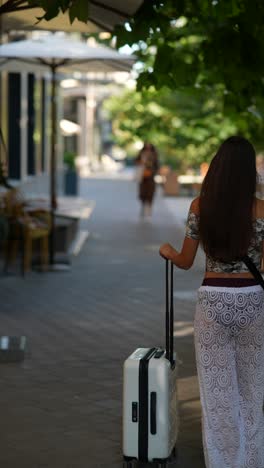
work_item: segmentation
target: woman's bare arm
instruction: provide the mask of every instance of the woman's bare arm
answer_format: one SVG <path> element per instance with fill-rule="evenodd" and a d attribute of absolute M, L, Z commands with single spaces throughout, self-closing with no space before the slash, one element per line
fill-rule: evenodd
<path fill-rule="evenodd" d="M 161 256 L 170 260 L 178 267 L 182 269 L 189 269 L 193 264 L 197 251 L 199 243 L 199 240 L 195 238 L 185 236 L 181 251 L 182 252 L 178 252 L 171 244 L 166 243 L 161 246 L 159 252 Z M 193 214 L 199 215 L 199 197 L 195 198 L 190 205 L 190 212 L 195 213 Z"/>
<path fill-rule="evenodd" d="M 167 243 L 164 244 L 160 247 L 159 252 L 162 257 L 172 261 L 176 266 L 182 269 L 188 270 L 193 264 L 197 251 L 199 243 L 199 240 L 195 240 L 187 237 L 185 237 L 181 251 L 182 252 L 178 252 L 171 244 Z"/>

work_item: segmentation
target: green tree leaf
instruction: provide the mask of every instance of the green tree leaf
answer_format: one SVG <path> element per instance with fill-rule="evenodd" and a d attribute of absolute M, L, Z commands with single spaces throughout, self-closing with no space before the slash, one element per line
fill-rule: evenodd
<path fill-rule="evenodd" d="M 69 15 L 70 21 L 72 24 L 74 20 L 77 19 L 85 23 L 87 23 L 87 22 L 89 18 L 89 4 L 87 0 L 72 0 L 71 4 L 69 8 Z"/>

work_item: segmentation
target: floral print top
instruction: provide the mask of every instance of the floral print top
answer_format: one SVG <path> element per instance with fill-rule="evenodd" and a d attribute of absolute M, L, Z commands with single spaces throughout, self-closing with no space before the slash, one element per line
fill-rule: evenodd
<path fill-rule="evenodd" d="M 256 218 L 253 223 L 253 227 L 254 233 L 247 253 L 258 269 L 261 267 L 262 249 L 262 242 L 264 239 L 264 218 Z M 224 263 L 214 259 L 210 256 L 206 256 L 206 271 L 210 272 L 221 273 L 233 273 L 248 272 L 247 268 L 243 261 L 236 261 L 228 263 Z M 193 238 L 191 239 L 199 240 L 199 215 L 189 211 L 188 217 L 186 225 L 186 237 Z"/>

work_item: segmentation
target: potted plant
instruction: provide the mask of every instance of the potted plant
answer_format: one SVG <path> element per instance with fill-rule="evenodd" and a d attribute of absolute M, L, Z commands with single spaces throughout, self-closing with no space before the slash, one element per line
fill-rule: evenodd
<path fill-rule="evenodd" d="M 72 152 L 66 151 L 64 154 L 64 163 L 66 167 L 65 176 L 65 182 L 64 186 L 66 195 L 77 195 L 78 191 L 78 176 L 75 163 L 75 157 L 76 155 Z"/>

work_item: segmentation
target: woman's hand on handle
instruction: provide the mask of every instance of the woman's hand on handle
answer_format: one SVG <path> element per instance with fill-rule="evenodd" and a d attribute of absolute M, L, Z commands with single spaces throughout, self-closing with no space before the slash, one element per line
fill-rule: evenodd
<path fill-rule="evenodd" d="M 185 237 L 183 245 L 181 252 L 179 252 L 170 244 L 168 243 L 162 244 L 159 250 L 159 254 L 165 259 L 171 260 L 177 267 L 182 269 L 187 270 L 192 266 L 199 244 L 199 240 L 194 240 L 190 238 Z"/>
<path fill-rule="evenodd" d="M 160 246 L 159 252 L 160 256 L 164 258 L 165 259 L 172 260 L 174 256 L 178 254 L 178 252 L 168 243 L 166 243 Z"/>

